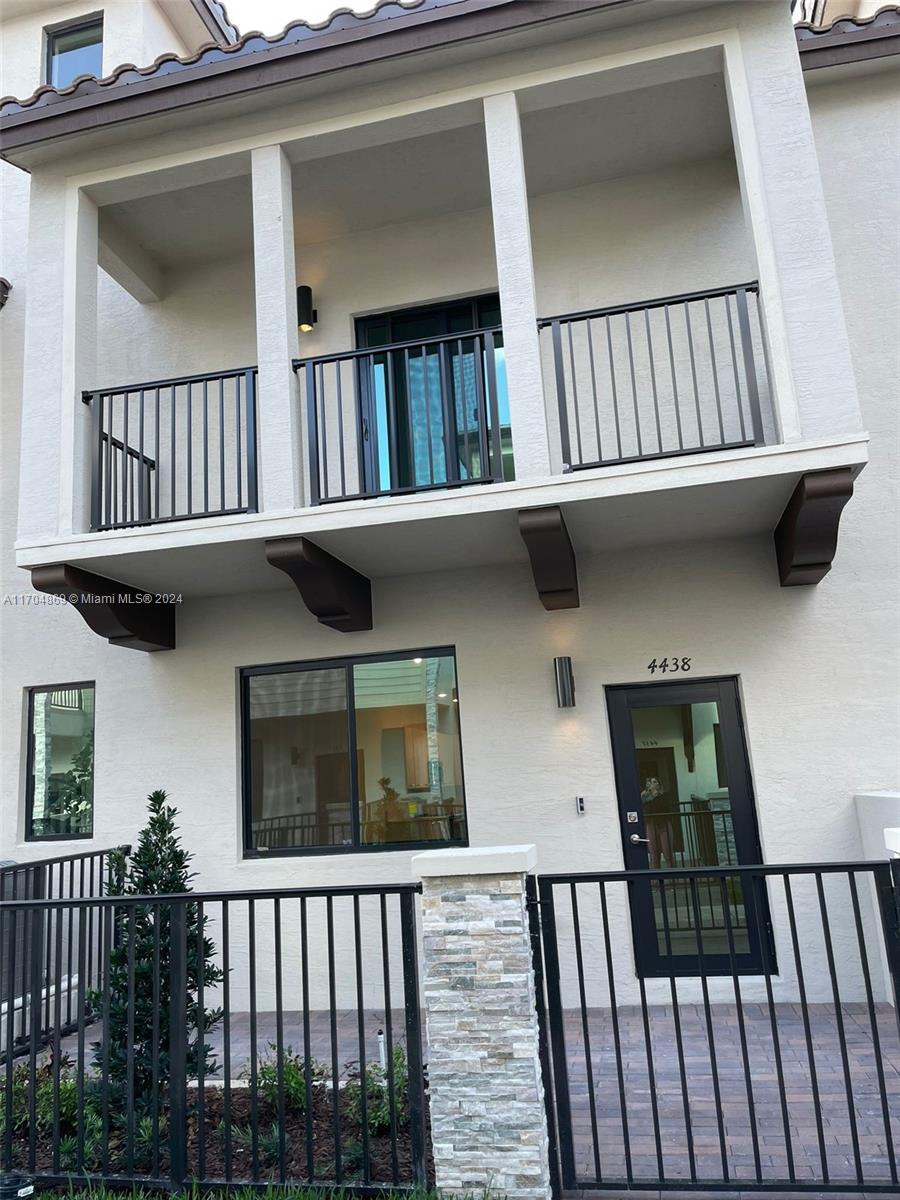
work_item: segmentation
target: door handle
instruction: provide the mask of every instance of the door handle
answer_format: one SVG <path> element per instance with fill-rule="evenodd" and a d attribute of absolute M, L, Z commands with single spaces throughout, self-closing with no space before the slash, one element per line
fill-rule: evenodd
<path fill-rule="evenodd" d="M 630 843 L 634 845 L 643 844 L 649 844 L 649 839 L 642 837 L 635 833 L 631 834 L 629 839 Z"/>

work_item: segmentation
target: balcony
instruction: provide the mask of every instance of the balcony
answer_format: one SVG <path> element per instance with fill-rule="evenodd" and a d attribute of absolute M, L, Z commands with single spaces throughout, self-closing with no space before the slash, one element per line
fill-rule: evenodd
<path fill-rule="evenodd" d="M 100 531 L 207 517 L 252 513 L 257 510 L 257 464 L 256 367 L 144 383 L 83 393 L 82 400 L 91 408 L 91 530 Z"/>
<path fill-rule="evenodd" d="M 563 472 L 707 452 L 744 449 L 776 440 L 767 366 L 758 310 L 758 283 L 754 283 L 553 317 L 538 322 L 546 343 L 549 339 L 552 379 L 546 388 Z"/>
<path fill-rule="evenodd" d="M 514 477 L 509 411 L 500 326 L 294 361 L 293 365 L 301 379 L 309 456 L 309 501 L 314 505 L 338 501 L 400 495 L 502 481 Z"/>
<path fill-rule="evenodd" d="M 578 556 L 646 546 L 771 535 L 803 479 L 839 472 L 845 492 L 867 458 L 851 380 L 841 365 L 839 306 L 828 301 L 815 352 L 809 328 L 808 274 L 778 260 L 757 203 L 761 193 L 750 126 L 736 139 L 719 52 L 643 58 L 398 115 L 392 108 L 332 128 L 285 127 L 275 143 L 136 173 L 132 164 L 91 179 L 79 192 L 85 234 L 65 259 L 65 219 L 50 221 L 65 261 L 76 263 L 64 297 L 94 285 L 98 242 L 117 283 L 102 279 L 96 306 L 71 302 L 38 311 L 32 342 L 75 346 L 54 371 L 32 352 L 25 407 L 17 561 L 25 570 L 66 565 L 152 591 L 176 591 L 190 597 L 285 587 L 283 575 L 269 568 L 272 542 L 303 538 L 368 579 L 529 562 L 519 516 L 531 508 L 558 509 Z M 298 336 L 295 287 L 311 287 L 319 314 L 311 329 Z M 139 328 L 141 337 L 104 337 L 103 330 Z M 50 438 L 54 397 L 61 418 L 61 435 Z"/>
<path fill-rule="evenodd" d="M 758 284 L 749 284 L 540 319 L 548 420 L 562 473 L 631 464 L 684 455 L 746 449 L 776 440 L 758 303 Z M 514 480 L 515 470 L 502 327 L 497 326 L 295 360 L 306 427 L 308 504 L 315 505 L 435 491 Z M 84 393 L 93 415 L 91 529 L 97 531 L 257 512 L 256 368 L 243 368 Z"/>

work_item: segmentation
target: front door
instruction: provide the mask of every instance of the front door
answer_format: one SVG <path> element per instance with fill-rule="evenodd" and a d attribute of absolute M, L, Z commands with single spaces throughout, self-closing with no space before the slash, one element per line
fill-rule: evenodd
<path fill-rule="evenodd" d="M 655 877 L 637 877 L 630 885 L 633 933 L 638 971 L 643 976 L 760 972 L 765 954 L 770 956 L 765 884 L 727 873 L 723 868 L 762 862 L 736 679 L 728 678 L 674 684 L 654 684 L 608 688 L 607 693 L 626 870 L 659 872 Z"/>

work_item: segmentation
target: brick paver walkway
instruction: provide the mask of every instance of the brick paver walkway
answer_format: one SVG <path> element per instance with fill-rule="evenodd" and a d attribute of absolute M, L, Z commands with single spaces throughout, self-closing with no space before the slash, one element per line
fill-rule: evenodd
<path fill-rule="evenodd" d="M 672 1008 L 650 1008 L 650 1044 L 655 1092 L 651 1088 L 645 1037 L 640 1007 L 618 1008 L 625 1114 L 632 1170 L 636 1178 L 660 1178 L 652 1101 L 657 1107 L 663 1171 L 672 1180 L 691 1178 L 685 1111 L 689 1113 L 697 1178 L 747 1180 L 755 1177 L 757 1154 L 763 1179 L 778 1180 L 823 1181 L 822 1150 L 832 1183 L 855 1178 L 858 1164 L 866 1182 L 890 1181 L 888 1140 L 871 1025 L 865 1005 L 842 1005 L 849 1075 L 849 1100 L 834 1006 L 810 1005 L 809 1013 L 818 1104 L 815 1098 L 801 1007 L 793 1004 L 776 1004 L 774 1013 L 784 1082 L 783 1101 L 769 1009 L 765 1004 L 743 1004 L 750 1082 L 748 1092 L 736 1006 L 713 1005 L 713 1040 L 721 1103 L 716 1103 L 706 1023 L 703 1006 L 679 1006 L 684 1062 L 683 1081 Z M 565 1035 L 569 1072 L 576 1169 L 584 1181 L 626 1179 L 626 1127 L 620 1093 L 611 1011 L 591 1008 L 587 1013 L 597 1134 L 595 1151 L 581 1012 L 565 1012 Z M 900 1041 L 894 1009 L 882 1004 L 877 1016 L 890 1134 L 896 1158 L 900 1159 Z M 723 1145 L 728 1174 L 723 1176 Z"/>

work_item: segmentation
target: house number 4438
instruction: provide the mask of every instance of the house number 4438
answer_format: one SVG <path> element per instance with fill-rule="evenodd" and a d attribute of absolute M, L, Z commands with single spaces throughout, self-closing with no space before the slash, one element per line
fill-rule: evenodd
<path fill-rule="evenodd" d="M 647 664 L 647 669 L 652 675 L 658 671 L 662 673 L 675 672 L 690 672 L 691 668 L 691 657 L 687 656 L 675 656 L 673 657 L 665 657 L 661 659 L 654 658 Z"/>

